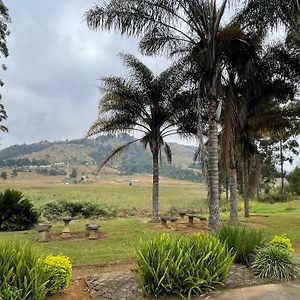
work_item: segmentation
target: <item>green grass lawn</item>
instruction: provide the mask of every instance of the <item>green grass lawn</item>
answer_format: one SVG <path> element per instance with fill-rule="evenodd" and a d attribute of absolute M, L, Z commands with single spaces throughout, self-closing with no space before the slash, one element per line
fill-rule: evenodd
<path fill-rule="evenodd" d="M 87 238 L 82 240 L 71 240 L 53 241 L 46 243 L 40 243 L 36 241 L 37 233 L 33 230 L 21 232 L 0 232 L 0 240 L 13 240 L 23 242 L 31 242 L 35 248 L 42 256 L 51 255 L 65 255 L 69 257 L 75 265 L 82 264 L 101 264 L 109 262 L 132 259 L 133 255 L 133 251 L 140 239 L 150 234 L 149 227 L 145 222 L 135 219 L 121 219 L 117 220 L 111 220 L 98 222 L 101 226 L 101 231 L 109 236 L 96 240 L 88 240 Z M 85 224 L 89 223 L 89 220 L 71 221 L 70 226 L 72 232 L 85 232 Z M 51 230 L 52 233 L 61 233 L 63 228 L 62 222 L 55 222 Z"/>
<path fill-rule="evenodd" d="M 37 235 L 34 230 L 22 232 L 0 232 L 0 240 L 14 240 L 28 242 L 32 242 L 42 255 L 51 254 L 55 255 L 62 254 L 69 256 L 74 264 L 101 264 L 109 262 L 132 259 L 133 255 L 132 251 L 136 246 L 139 240 L 152 233 L 150 225 L 139 219 L 121 219 L 105 221 L 99 221 L 102 231 L 108 234 L 107 238 L 95 241 L 81 240 L 52 241 L 48 243 L 39 243 L 35 240 Z M 61 199 L 76 201 L 86 201 L 121 208 L 151 211 L 151 182 L 134 182 L 133 186 L 123 182 L 109 182 L 105 184 L 74 184 L 70 185 L 58 184 L 33 184 L 27 185 L 15 183 L 14 188 L 22 190 L 26 197 L 32 200 L 35 206 L 39 207 L 49 202 Z M 239 220 L 263 225 L 263 229 L 270 238 L 274 235 L 284 233 L 296 243 L 300 243 L 300 201 L 296 200 L 291 202 L 271 204 L 251 202 L 251 219 L 244 220 L 241 215 Z M 207 211 L 206 196 L 206 191 L 203 185 L 187 182 L 173 183 L 169 181 L 162 181 L 160 192 L 160 212 L 163 213 L 172 207 Z M 89 223 L 89 220 L 71 221 L 71 228 L 72 232 L 85 232 L 85 224 Z M 229 220 L 228 205 L 222 205 L 222 220 Z M 62 231 L 63 226 L 62 222 L 53 223 L 52 232 L 57 233 Z M 2 183 L 0 189 L 8 188 Z M 240 210 L 242 214 L 242 203 L 239 203 Z M 269 217 L 259 216 L 266 213 Z"/>

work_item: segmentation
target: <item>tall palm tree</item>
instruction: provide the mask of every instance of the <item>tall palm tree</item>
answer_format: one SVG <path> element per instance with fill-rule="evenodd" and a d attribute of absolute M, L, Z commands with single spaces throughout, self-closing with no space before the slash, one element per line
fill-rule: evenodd
<path fill-rule="evenodd" d="M 205 91 L 206 110 L 208 117 L 208 127 L 209 137 L 207 146 L 208 152 L 208 177 L 209 199 L 209 230 L 216 230 L 219 223 L 219 182 L 218 159 L 218 125 L 216 115 L 217 108 L 220 107 L 220 91 L 222 72 L 222 54 L 218 45 L 218 34 L 221 29 L 220 24 L 229 0 L 224 0 L 219 8 L 216 0 L 207 1 L 197 0 L 143 0 L 112 0 L 102 5 L 97 5 L 86 13 L 87 21 L 90 28 L 95 29 L 117 30 L 124 34 L 141 38 L 140 47 L 143 52 L 150 54 L 165 52 L 170 55 L 177 54 L 189 55 L 196 67 L 198 79 L 199 89 Z"/>
<path fill-rule="evenodd" d="M 96 5 L 86 13 L 88 26 L 93 29 L 116 30 L 123 34 L 140 38 L 140 49 L 147 54 L 154 54 L 163 52 L 169 55 L 189 56 L 196 67 L 199 88 L 205 95 L 206 111 L 208 118 L 208 142 L 207 146 L 208 152 L 207 159 L 209 199 L 209 230 L 214 230 L 218 227 L 219 219 L 219 198 L 218 145 L 218 117 L 221 105 L 221 84 L 224 71 L 222 47 L 220 47 L 218 38 L 223 30 L 224 24 L 221 25 L 226 7 L 231 3 L 235 3 L 240 1 L 223 0 L 218 7 L 216 0 L 111 0 L 101 5 Z M 243 12 L 252 22 L 242 22 L 248 26 L 253 26 L 252 13 L 253 9 L 261 13 L 261 7 L 254 2 L 260 3 L 265 1 L 246 0 Z M 238 21 L 227 23 L 228 27 L 235 28 Z M 252 14 L 248 13 L 250 4 Z M 275 17 L 278 22 L 279 12 Z M 199 138 L 201 141 L 201 129 Z M 272 19 L 268 18 L 269 24 Z M 200 112 L 198 112 L 200 122 Z M 252 10 L 253 3 L 255 4 Z"/>
<path fill-rule="evenodd" d="M 226 166 L 230 176 L 231 211 L 230 215 L 231 221 L 237 221 L 237 161 L 236 157 L 242 157 L 244 190 L 244 203 L 245 217 L 249 217 L 249 158 L 259 154 L 256 145 L 256 140 L 275 130 L 282 129 L 286 130 L 297 121 L 295 118 L 297 114 L 296 110 L 286 109 L 285 104 L 292 100 L 296 90 L 296 86 L 300 83 L 299 78 L 300 71 L 299 64 L 295 58 L 294 54 L 287 51 L 283 45 L 275 45 L 265 49 L 262 45 L 262 37 L 252 33 L 245 34 L 244 40 L 246 43 L 242 52 L 236 47 L 224 53 L 226 55 L 227 73 L 227 90 L 224 102 L 225 106 L 222 126 L 221 145 L 221 153 L 222 157 L 221 162 Z M 236 155 L 239 149 L 241 155 Z M 259 162 L 257 165 L 259 170 Z"/>
<path fill-rule="evenodd" d="M 174 66 L 167 69 L 157 76 L 139 60 L 133 56 L 128 54 L 121 55 L 124 65 L 128 72 L 128 79 L 117 77 L 108 77 L 103 79 L 104 95 L 100 101 L 98 118 L 91 126 L 87 133 L 87 137 L 102 133 L 107 133 L 112 134 L 120 132 L 130 132 L 135 131 L 140 132 L 143 136 L 127 143 L 113 150 L 111 154 L 104 160 L 99 169 L 101 169 L 106 162 L 116 154 L 134 142 L 140 141 L 145 147 L 149 146 L 152 154 L 153 170 L 152 211 L 152 218 L 158 219 L 159 173 L 159 159 L 161 151 L 164 150 L 167 159 L 170 163 L 172 159 L 171 149 L 165 140 L 166 137 L 177 133 L 176 124 L 176 118 L 180 115 L 173 104 L 182 100 L 182 93 L 186 94 L 186 90 L 184 86 L 186 79 L 179 71 L 178 67 Z"/>

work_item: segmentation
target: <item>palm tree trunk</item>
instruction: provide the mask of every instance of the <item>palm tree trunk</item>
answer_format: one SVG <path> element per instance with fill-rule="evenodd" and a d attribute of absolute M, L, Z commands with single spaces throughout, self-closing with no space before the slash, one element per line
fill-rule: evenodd
<path fill-rule="evenodd" d="M 243 189 L 244 207 L 244 216 L 245 218 L 249 218 L 250 217 L 249 204 L 249 161 L 247 157 L 244 161 L 243 170 Z"/>
<path fill-rule="evenodd" d="M 219 181 L 218 158 L 218 142 L 217 123 L 214 117 L 210 117 L 209 124 L 209 130 L 208 153 L 208 177 L 209 185 L 208 183 L 209 193 L 209 214 L 208 227 L 210 231 L 217 231 L 219 224 Z"/>
<path fill-rule="evenodd" d="M 261 170 L 261 159 L 259 155 L 257 154 L 255 158 L 255 172 L 254 183 L 252 193 L 253 196 L 259 197 L 260 192 L 260 188 Z"/>
<path fill-rule="evenodd" d="M 283 154 L 283 148 L 282 141 L 280 141 L 280 166 L 281 182 L 281 195 L 283 195 L 284 189 L 284 171 L 283 167 L 284 163 Z"/>
<path fill-rule="evenodd" d="M 237 172 L 236 168 L 231 168 L 230 171 L 230 220 L 233 222 L 238 222 L 238 212 L 237 189 Z"/>
<path fill-rule="evenodd" d="M 152 194 L 152 219 L 158 219 L 158 205 L 159 185 L 159 152 L 156 146 L 153 150 L 152 152 L 153 166 L 153 175 Z"/>
<path fill-rule="evenodd" d="M 226 175 L 225 184 L 225 202 L 228 203 L 229 197 L 229 181 L 227 176 Z"/>

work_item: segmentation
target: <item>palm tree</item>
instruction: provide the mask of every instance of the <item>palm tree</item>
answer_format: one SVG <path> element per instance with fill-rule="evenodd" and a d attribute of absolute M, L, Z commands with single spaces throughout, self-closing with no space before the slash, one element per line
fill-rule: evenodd
<path fill-rule="evenodd" d="M 103 79 L 104 95 L 100 101 L 98 118 L 91 126 L 87 133 L 87 137 L 102 133 L 114 134 L 120 132 L 130 132 L 135 131 L 140 132 L 143 136 L 127 143 L 113 150 L 111 154 L 104 160 L 99 169 L 100 170 L 106 162 L 116 154 L 134 142 L 140 141 L 145 147 L 149 146 L 152 154 L 153 170 L 152 211 L 152 218 L 158 219 L 159 173 L 159 159 L 161 151 L 164 150 L 167 159 L 170 163 L 172 159 L 171 149 L 165 140 L 166 137 L 177 133 L 176 124 L 176 119 L 180 114 L 176 110 L 173 104 L 182 100 L 182 91 L 186 96 L 186 90 L 184 92 L 185 76 L 181 75 L 177 66 L 172 66 L 157 76 L 139 60 L 133 56 L 128 54 L 121 55 L 124 65 L 128 72 L 129 78 L 125 79 L 120 77 L 108 77 Z"/>
<path fill-rule="evenodd" d="M 295 57 L 294 53 L 287 51 L 286 47 L 282 45 L 275 45 L 265 49 L 262 45 L 262 37 L 252 33 L 244 34 L 244 40 L 246 43 L 243 50 L 238 49 L 237 45 L 228 51 L 224 51 L 226 58 L 227 72 L 225 104 L 221 139 L 221 153 L 222 157 L 221 161 L 229 173 L 230 183 L 231 205 L 231 210 L 230 217 L 232 221 L 237 221 L 237 156 L 242 157 L 244 190 L 244 204 L 245 216 L 249 217 L 249 158 L 259 154 L 256 145 L 256 141 L 275 130 L 287 130 L 296 121 L 297 112 L 284 107 L 293 99 L 297 86 L 300 82 L 299 78 L 300 72 L 299 63 Z M 258 159 L 257 167 L 259 171 L 259 159 Z M 256 182 L 260 179 L 256 178 Z"/>
<path fill-rule="evenodd" d="M 140 49 L 147 54 L 156 54 L 162 51 L 168 55 L 188 56 L 197 71 L 197 80 L 199 87 L 200 95 L 205 95 L 205 100 L 199 97 L 199 101 L 205 102 L 205 111 L 208 117 L 208 141 L 207 145 L 208 153 L 208 170 L 209 214 L 209 227 L 211 231 L 217 229 L 219 221 L 219 197 L 218 144 L 218 120 L 216 112 L 220 112 L 222 95 L 221 84 L 224 71 L 222 47 L 219 38 L 221 36 L 230 43 L 232 36 L 230 32 L 234 31 L 240 15 L 226 26 L 222 23 L 225 10 L 229 3 L 239 2 L 237 1 L 223 0 L 219 7 L 216 0 L 112 0 L 101 5 L 96 5 L 86 13 L 88 26 L 93 29 L 116 30 L 123 34 L 140 38 Z M 243 20 L 246 27 L 253 27 L 253 11 L 261 12 L 261 6 L 256 4 L 264 1 L 247 0 L 242 10 L 243 14 L 248 16 L 251 21 Z M 280 12 L 276 11 L 276 23 L 279 19 Z M 199 123 L 201 123 L 201 114 L 198 110 Z M 198 140 L 202 141 L 200 129 Z M 270 17 L 267 21 L 272 25 Z M 229 34 L 226 39 L 225 33 Z M 249 13 L 249 6 L 252 12 Z"/>
<path fill-rule="evenodd" d="M 165 52 L 170 55 L 177 54 L 183 54 L 192 58 L 192 63 L 196 65 L 199 89 L 205 91 L 206 110 L 208 117 L 209 140 L 207 145 L 208 153 L 208 169 L 209 209 L 209 230 L 216 230 L 219 223 L 219 181 L 218 158 L 218 127 L 216 115 L 217 108 L 220 107 L 220 91 L 222 68 L 222 55 L 219 50 L 218 43 L 218 35 L 221 29 L 220 25 L 228 0 L 224 0 L 221 6 L 217 6 L 216 0 L 209 1 L 193 0 L 171 0 L 167 1 L 155 0 L 126 0 L 115 0 L 101 5 L 97 5 L 86 13 L 87 21 L 90 28 L 95 29 L 99 28 L 108 30 L 115 29 L 126 35 L 141 37 L 140 47 L 143 52 L 150 54 Z"/>

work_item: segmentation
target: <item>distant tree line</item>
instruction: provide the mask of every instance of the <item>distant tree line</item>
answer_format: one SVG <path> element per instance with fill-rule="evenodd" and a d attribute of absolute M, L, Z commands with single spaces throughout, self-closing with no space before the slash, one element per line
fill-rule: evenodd
<path fill-rule="evenodd" d="M 37 168 L 36 171 L 39 174 L 46 176 L 64 176 L 66 175 L 66 171 L 61 168 L 50 167 L 48 168 Z"/>
<path fill-rule="evenodd" d="M 47 165 L 50 163 L 46 160 L 39 160 L 33 159 L 31 160 L 27 158 L 25 159 L 16 159 L 0 160 L 0 167 L 17 167 L 34 166 L 38 166 Z"/>

